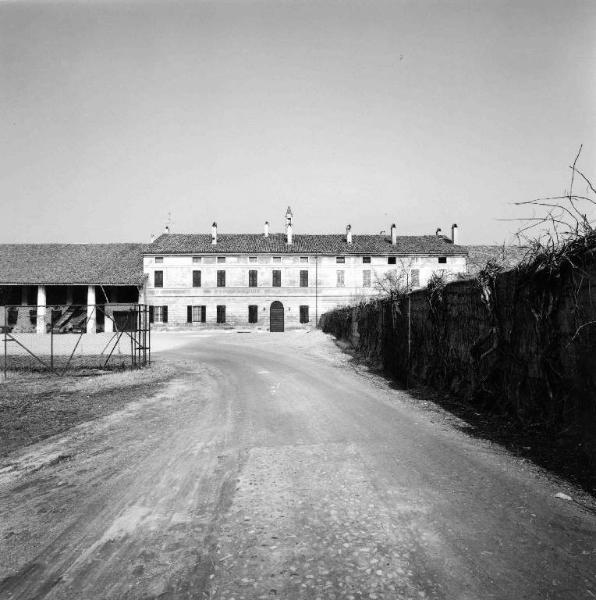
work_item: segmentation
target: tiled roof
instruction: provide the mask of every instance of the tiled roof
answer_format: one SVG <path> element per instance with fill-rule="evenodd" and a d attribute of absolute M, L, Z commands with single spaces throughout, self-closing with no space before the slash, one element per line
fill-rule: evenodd
<path fill-rule="evenodd" d="M 143 271 L 142 254 L 145 244 L 0 244 L 0 284 L 68 284 L 139 285 L 143 280 Z"/>
<path fill-rule="evenodd" d="M 249 254 L 253 253 L 298 254 L 348 255 L 352 254 L 361 255 L 467 255 L 465 246 L 454 246 L 447 238 L 440 236 L 398 236 L 396 245 L 392 245 L 390 236 L 378 235 L 353 235 L 353 242 L 348 245 L 344 234 L 327 234 L 293 235 L 293 244 L 287 245 L 285 234 L 270 234 L 267 238 L 262 234 L 217 234 L 217 244 L 211 244 L 211 234 L 163 234 L 151 244 L 147 246 L 145 252 L 149 254 L 221 254 L 230 253 Z"/>
<path fill-rule="evenodd" d="M 529 248 L 524 246 L 504 245 L 478 245 L 476 246 L 466 246 L 468 253 L 468 273 L 474 275 L 480 271 L 491 258 L 506 269 L 510 269 L 514 267 L 524 259 L 528 253 Z"/>

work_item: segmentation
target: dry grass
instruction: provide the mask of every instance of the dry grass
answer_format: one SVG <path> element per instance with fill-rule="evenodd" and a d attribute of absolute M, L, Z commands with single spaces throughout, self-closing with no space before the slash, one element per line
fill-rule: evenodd
<path fill-rule="evenodd" d="M 84 371 L 72 372 L 61 378 L 49 373 L 25 372 L 11 372 L 7 381 L 0 383 L 0 455 L 6 455 L 16 449 L 64 431 L 79 423 L 97 418 L 118 410 L 128 403 L 154 393 L 165 382 L 175 375 L 173 366 L 157 364 L 149 368 L 131 371 Z"/>

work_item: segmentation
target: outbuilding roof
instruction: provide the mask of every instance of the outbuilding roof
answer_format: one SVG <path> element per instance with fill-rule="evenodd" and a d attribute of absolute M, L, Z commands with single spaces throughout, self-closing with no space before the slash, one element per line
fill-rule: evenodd
<path fill-rule="evenodd" d="M 345 234 L 312 234 L 308 235 L 294 234 L 292 245 L 286 244 L 286 234 L 270 234 L 266 237 L 262 234 L 217 234 L 217 244 L 212 244 L 211 234 L 170 234 L 166 233 L 157 238 L 153 243 L 146 246 L 145 254 L 249 254 L 253 253 L 347 255 L 394 255 L 398 256 L 411 255 L 468 255 L 465 246 L 453 245 L 449 239 L 442 236 L 398 236 L 395 246 L 391 242 L 391 237 L 382 235 L 353 235 L 353 243 L 347 243 Z"/>
<path fill-rule="evenodd" d="M 0 284 L 42 285 L 141 285 L 144 277 L 142 255 L 145 244 L 117 243 L 113 244 L 0 244 Z"/>

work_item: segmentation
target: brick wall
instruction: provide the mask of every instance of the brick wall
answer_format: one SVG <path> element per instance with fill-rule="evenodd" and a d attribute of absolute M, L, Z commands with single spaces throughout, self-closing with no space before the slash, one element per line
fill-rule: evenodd
<path fill-rule="evenodd" d="M 489 285 L 481 286 L 476 279 L 450 283 L 433 295 L 427 290 L 421 290 L 398 302 L 385 300 L 329 312 L 321 317 L 320 328 L 348 341 L 370 362 L 402 381 L 425 383 L 467 399 L 483 410 L 510 414 L 529 426 L 537 423 L 552 431 L 576 437 L 590 459 L 596 462 L 596 255 L 594 249 L 573 257 L 573 267 L 569 261 L 556 269 L 521 269 L 500 273 Z"/>

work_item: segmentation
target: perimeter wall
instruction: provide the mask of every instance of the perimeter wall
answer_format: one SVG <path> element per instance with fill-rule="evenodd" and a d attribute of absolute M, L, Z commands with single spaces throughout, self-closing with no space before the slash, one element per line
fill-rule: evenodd
<path fill-rule="evenodd" d="M 398 300 L 383 300 L 337 310 L 323 314 L 318 325 L 324 331 L 349 342 L 366 361 L 407 385 L 422 383 L 464 398 L 482 410 L 509 414 L 528 426 L 546 427 L 558 435 L 569 435 L 582 445 L 588 457 L 596 464 L 596 251 L 593 247 L 564 260 L 556 268 L 528 266 L 479 279 L 459 281 L 415 292 Z"/>

